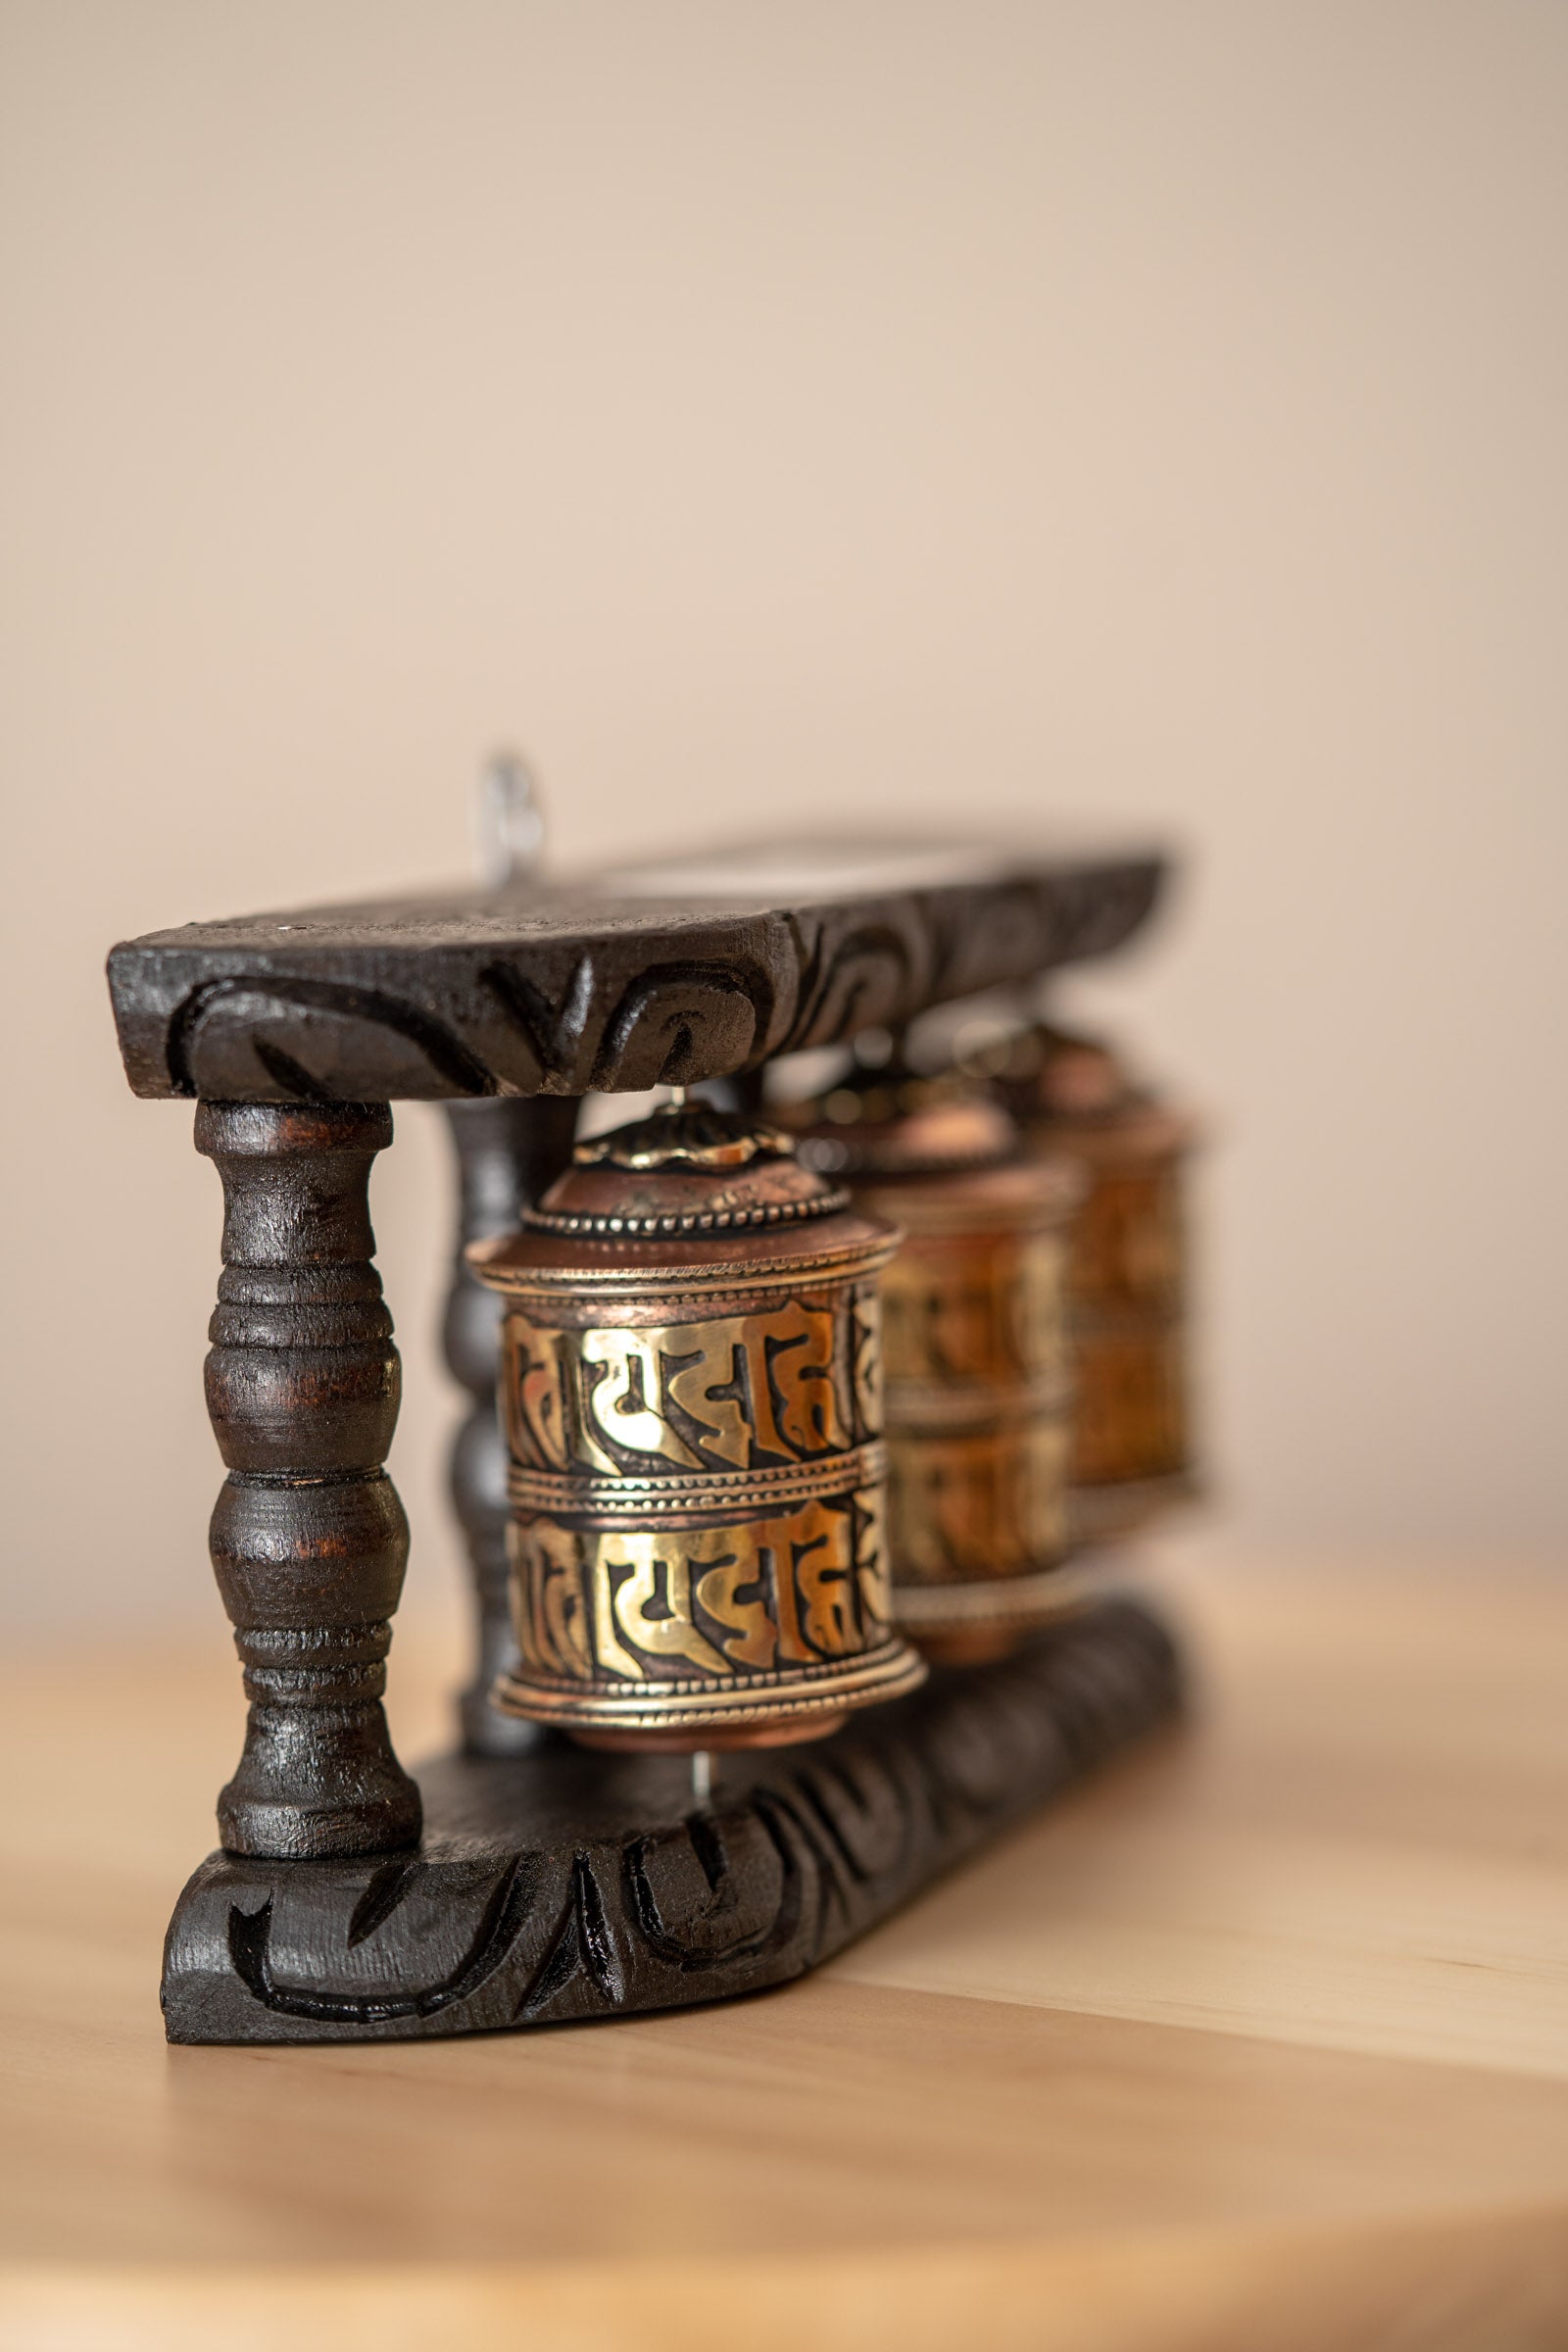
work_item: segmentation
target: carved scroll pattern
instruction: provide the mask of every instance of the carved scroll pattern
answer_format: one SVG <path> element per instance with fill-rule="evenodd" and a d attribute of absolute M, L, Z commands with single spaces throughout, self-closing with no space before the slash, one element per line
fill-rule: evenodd
<path fill-rule="evenodd" d="M 635 1090 L 732 1075 L 786 1050 L 845 1040 L 870 1023 L 897 1024 L 930 1004 L 1116 947 L 1146 918 L 1160 884 L 1159 860 L 1134 857 L 939 889 L 886 892 L 771 912 L 693 908 L 667 920 L 610 922 L 585 903 L 581 927 L 544 899 L 523 942 L 509 938 L 495 907 L 479 901 L 438 922 L 418 902 L 341 924 L 209 925 L 122 944 L 111 954 L 110 978 L 127 1074 L 137 1093 L 234 1101 L 332 1102 Z"/>
<path fill-rule="evenodd" d="M 281 1879 L 236 1856 L 215 1856 L 186 1889 L 171 1933 L 164 1996 L 171 2037 L 187 2040 L 324 2040 L 453 2034 L 650 2010 L 775 1985 L 815 1965 L 1002 1828 L 1166 1715 L 1178 1699 L 1176 1659 L 1162 1627 L 1131 1602 L 1112 1602 L 1038 1640 L 1006 1664 L 945 1680 L 812 1749 L 769 1767 L 715 1811 L 651 1813 L 665 1824 L 538 1845 L 470 1828 L 461 1839 L 380 1867 L 326 1864 Z M 450 1800 L 470 1816 L 480 1774 L 497 1775 L 498 1818 L 526 1816 L 531 1802 L 569 1820 L 571 1758 L 545 1755 L 516 1764 L 468 1765 L 447 1798 L 440 1767 L 425 1783 L 432 1824 Z"/>

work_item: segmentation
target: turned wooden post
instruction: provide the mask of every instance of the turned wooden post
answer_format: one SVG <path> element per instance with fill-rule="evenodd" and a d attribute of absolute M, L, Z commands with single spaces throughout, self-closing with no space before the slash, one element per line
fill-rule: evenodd
<path fill-rule="evenodd" d="M 210 1526 L 212 1561 L 243 1664 L 250 1710 L 241 1764 L 218 1802 L 223 1846 L 245 1855 L 307 1858 L 371 1853 L 412 1843 L 420 1832 L 420 1794 L 393 1754 L 382 1705 L 391 1616 L 400 1596 L 410 1539 L 402 1505 L 382 1467 L 399 1410 L 400 1365 L 373 1257 L 367 1186 L 372 1157 L 392 1140 L 387 1104 L 250 1104 L 203 1102 L 196 1108 L 195 1147 L 217 1163 L 224 1187 L 223 1263 L 205 1374 L 209 1411 L 228 1474 Z"/>
<path fill-rule="evenodd" d="M 511 1231 L 569 1159 L 579 1104 L 575 1098 L 483 1098 L 445 1104 L 459 1163 L 460 1206 L 457 1251 L 443 1333 L 446 1363 L 473 1401 L 454 1440 L 450 1468 L 451 1499 L 467 1544 L 477 1609 L 475 1676 L 459 1700 L 463 1740 L 469 1753 L 491 1756 L 517 1754 L 538 1743 L 537 1727 L 494 1709 L 489 1698 L 498 1676 L 517 1663 L 509 1608 L 507 1543 L 507 1450 L 496 1411 L 502 1298 L 475 1282 L 462 1253 L 468 1243 Z"/>

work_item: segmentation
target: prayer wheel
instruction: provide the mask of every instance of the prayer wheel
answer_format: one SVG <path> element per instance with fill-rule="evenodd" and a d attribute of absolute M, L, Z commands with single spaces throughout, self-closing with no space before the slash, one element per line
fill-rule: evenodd
<path fill-rule="evenodd" d="M 947 1662 L 1001 1655 L 1074 1597 L 1059 1566 L 1067 1549 L 1066 1488 L 1071 1400 L 1064 1305 L 1065 1235 L 1083 1184 L 1071 1163 L 1024 1157 L 1017 1129 L 990 1091 L 955 1076 L 933 1079 L 894 1067 L 854 1073 L 818 1101 L 782 1110 L 808 1165 L 847 1183 L 861 1214 L 902 1226 L 906 1239 L 882 1280 L 890 1474 L 889 1533 L 897 1620 L 928 1653 Z"/>
<path fill-rule="evenodd" d="M 515 1233 L 468 1252 L 476 1275 L 504 1298 L 502 1404 L 510 1456 L 511 1596 L 520 1662 L 495 1690 L 502 1709 L 564 1729 L 591 1745 L 694 1750 L 795 1743 L 836 1730 L 850 1711 L 914 1689 L 926 1669 L 893 1623 L 887 1551 L 878 1280 L 900 1238 L 798 1158 L 788 1137 L 743 1117 L 681 1102 L 584 1146 Z"/>
<path fill-rule="evenodd" d="M 1029 1149 L 1055 1163 L 1064 1153 L 1081 1166 L 1088 1182 L 1072 1234 L 1068 1265 L 1069 1315 L 1077 1385 L 1069 1510 L 1074 1544 L 1115 1542 L 1192 1492 L 1187 1319 L 1188 1275 L 1184 1210 L 1185 1164 L 1196 1140 L 1194 1123 L 1132 1079 L 1108 1047 L 1040 1022 L 1007 1038 L 985 1058 L 1000 1093 L 1021 1124 Z"/>

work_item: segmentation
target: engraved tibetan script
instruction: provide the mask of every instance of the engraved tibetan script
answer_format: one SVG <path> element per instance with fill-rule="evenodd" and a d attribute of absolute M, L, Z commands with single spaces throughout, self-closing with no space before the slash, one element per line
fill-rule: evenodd
<path fill-rule="evenodd" d="M 536 1514 L 512 1529 L 514 1611 L 519 1645 L 527 1667 L 550 1678 L 589 1681 L 603 1677 L 666 1682 L 693 1675 L 709 1680 L 848 1658 L 888 1639 L 891 1607 L 880 1491 L 873 1488 L 779 1515 L 727 1525 L 624 1531 L 577 1529 Z"/>
<path fill-rule="evenodd" d="M 792 1298 L 769 1312 L 660 1326 L 564 1329 L 541 1324 L 515 1308 L 507 1316 L 507 1401 L 510 1446 L 524 1467 L 600 1476 L 730 1472 L 824 1457 L 878 1434 L 881 1418 L 874 1290 L 867 1285 L 828 1305 Z"/>
<path fill-rule="evenodd" d="M 964 1380 L 990 1384 L 1035 1379 L 1059 1371 L 1064 1359 L 1062 1244 L 1055 1234 L 1025 1232 L 922 1238 L 902 1251 L 884 1276 L 885 1358 L 890 1381 L 942 1384 Z"/>
<path fill-rule="evenodd" d="M 891 1443 L 888 1493 L 892 1542 L 902 1582 L 922 1584 L 1004 1577 L 1049 1566 L 1060 1555 L 1064 1542 L 1065 1468 L 1068 1438 L 1064 1415 L 975 1433 L 897 1436 Z"/>

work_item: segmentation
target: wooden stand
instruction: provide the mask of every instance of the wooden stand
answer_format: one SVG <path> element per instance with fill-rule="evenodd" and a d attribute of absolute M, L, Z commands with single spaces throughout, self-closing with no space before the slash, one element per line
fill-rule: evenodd
<path fill-rule="evenodd" d="M 1157 1720 L 1176 1698 L 1171 1645 L 1147 1612 L 1110 1602 L 1044 1637 L 1007 1665 L 953 1674 L 790 1759 L 727 1764 L 713 1808 L 693 1810 L 685 1763 L 589 1757 L 496 1715 L 485 1695 L 511 1654 L 504 1592 L 505 1460 L 495 1422 L 495 1302 L 458 1267 L 447 1319 L 447 1361 L 473 1400 L 453 1453 L 453 1494 L 473 1562 L 480 1624 L 476 1674 L 461 1704 L 465 1753 L 411 1780 L 393 1754 L 380 1700 L 409 1541 L 403 1510 L 382 1467 L 396 1419 L 400 1375 L 366 1205 L 369 1162 L 392 1139 L 391 1099 L 445 1100 L 459 1155 L 462 1242 L 506 1229 L 566 1158 L 580 1095 L 719 1079 L 751 1092 L 765 1061 L 1121 945 L 1151 911 L 1163 870 L 1157 857 L 979 854 L 958 846 L 911 853 L 831 852 L 788 902 L 769 895 L 777 856 L 530 889 L 260 917 L 150 935 L 112 952 L 110 983 L 126 1073 L 138 1095 L 198 1100 L 196 1141 L 225 1185 L 224 1264 L 208 1366 L 208 1401 L 228 1476 L 213 1519 L 212 1555 L 252 1701 L 245 1749 L 218 1809 L 223 1847 L 186 1887 L 170 1933 L 164 1991 L 174 2040 L 313 2039 L 463 2032 L 669 2005 L 772 1984 L 812 1966 L 1015 1815 Z"/>
<path fill-rule="evenodd" d="M 172 2041 L 326 2040 L 439 2035 L 605 2017 L 710 2000 L 784 1983 L 826 1958 L 1005 1826 L 1159 1721 L 1177 1703 L 1176 1660 L 1167 1635 L 1141 1606 L 1110 1600 L 1036 1641 L 1006 1664 L 940 1676 L 912 1698 L 871 1711 L 834 1738 L 805 1748 L 722 1759 L 710 1804 L 695 1807 L 686 1759 L 595 1757 L 552 1733 L 534 1755 L 512 1761 L 454 1756 L 422 1772 L 425 1835 L 418 1851 L 379 1860 L 269 1863 L 221 1852 L 205 1863 L 182 1894 L 169 1935 L 162 2000 Z"/>

